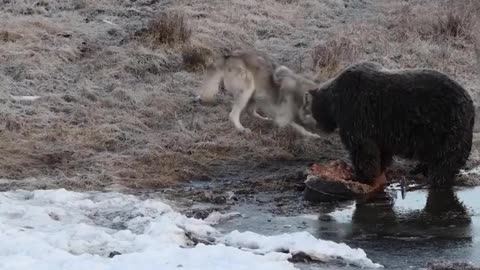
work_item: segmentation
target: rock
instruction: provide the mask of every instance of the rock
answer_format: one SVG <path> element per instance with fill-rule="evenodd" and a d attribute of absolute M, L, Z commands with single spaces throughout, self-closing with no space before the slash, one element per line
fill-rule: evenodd
<path fill-rule="evenodd" d="M 194 212 L 193 217 L 193 218 L 198 219 L 202 219 L 202 220 L 206 218 L 210 215 L 211 211 L 212 210 L 198 210 Z"/>
<path fill-rule="evenodd" d="M 304 191 L 306 186 L 305 187 L 305 183 L 297 183 L 299 184 L 295 184 L 294 186 L 297 191 Z"/>
<path fill-rule="evenodd" d="M 108 256 L 109 258 L 113 258 L 115 256 L 123 254 L 122 253 L 115 251 L 111 251 L 113 252 L 110 252 Z"/>
<path fill-rule="evenodd" d="M 210 191 L 206 191 L 199 193 L 197 198 L 195 199 L 202 202 L 204 202 L 216 204 L 226 204 L 227 202 L 227 197 L 223 195 L 217 195 Z"/>
<path fill-rule="evenodd" d="M 328 215 L 323 215 L 319 217 L 319 220 L 325 222 L 330 222 L 334 220 L 332 216 Z"/>
<path fill-rule="evenodd" d="M 215 196 L 213 199 L 212 203 L 217 204 L 226 204 L 227 200 L 225 196 Z"/>
<path fill-rule="evenodd" d="M 292 258 L 289 259 L 290 262 L 295 263 L 308 263 L 313 261 L 313 259 L 307 253 L 303 252 L 297 252 L 299 253 L 292 254 Z"/>

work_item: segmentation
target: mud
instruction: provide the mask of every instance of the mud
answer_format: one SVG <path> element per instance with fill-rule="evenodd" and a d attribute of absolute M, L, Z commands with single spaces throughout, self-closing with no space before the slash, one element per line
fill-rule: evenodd
<path fill-rule="evenodd" d="M 300 213 L 306 213 L 318 207 L 318 203 L 304 200 L 305 182 L 309 169 L 314 162 L 326 162 L 327 158 L 323 160 L 273 161 L 261 163 L 251 163 L 235 164 L 221 168 L 212 174 L 211 177 L 198 179 L 183 183 L 173 189 L 167 189 L 160 191 L 167 197 L 177 202 L 181 205 L 190 207 L 190 213 L 195 214 L 194 209 L 198 208 L 205 213 L 207 207 L 212 210 L 229 209 L 235 206 L 249 204 L 255 204 L 275 214 L 286 215 L 296 215 Z M 414 169 L 414 164 L 399 159 L 387 172 L 388 184 L 395 184 L 404 179 L 409 185 L 420 186 L 425 184 L 426 179 L 419 175 L 413 175 L 409 172 Z M 332 156 L 341 160 L 341 151 Z M 152 191 L 144 191 L 145 195 Z"/>

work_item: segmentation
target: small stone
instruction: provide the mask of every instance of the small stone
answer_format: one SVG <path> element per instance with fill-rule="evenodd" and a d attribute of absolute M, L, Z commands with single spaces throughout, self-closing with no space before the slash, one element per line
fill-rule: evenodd
<path fill-rule="evenodd" d="M 70 38 L 72 37 L 72 33 L 67 32 L 63 32 L 56 35 L 66 38 Z"/>
<path fill-rule="evenodd" d="M 118 36 L 119 34 L 119 30 L 114 28 L 110 28 L 112 29 L 107 30 L 107 34 L 111 36 Z"/>
<path fill-rule="evenodd" d="M 306 186 L 305 183 L 298 183 L 300 184 L 295 184 L 295 189 L 298 191 L 304 191 Z"/>
<path fill-rule="evenodd" d="M 112 251 L 108 256 L 110 258 L 112 258 L 118 255 L 121 255 L 122 253 L 116 251 Z"/>
<path fill-rule="evenodd" d="M 195 212 L 193 216 L 196 219 L 202 219 L 202 220 L 208 217 L 210 213 L 210 211 L 206 210 L 199 210 Z"/>
<path fill-rule="evenodd" d="M 74 96 L 66 94 L 67 95 L 65 95 L 61 98 L 64 98 L 62 99 L 69 103 L 71 102 L 75 102 L 76 100 L 76 98 Z"/>
<path fill-rule="evenodd" d="M 322 221 L 327 222 L 331 222 L 333 219 L 331 216 L 327 215 L 323 215 L 319 217 L 319 220 Z"/>
<path fill-rule="evenodd" d="M 59 218 L 58 214 L 51 212 L 48 214 L 51 219 L 57 221 L 61 220 L 60 219 L 60 216 Z"/>
<path fill-rule="evenodd" d="M 307 263 L 312 261 L 312 258 L 307 254 L 303 252 L 299 252 L 294 254 L 293 254 L 291 259 L 288 260 L 291 262 L 300 262 Z"/>
<path fill-rule="evenodd" d="M 224 204 L 228 201 L 227 200 L 225 196 L 218 196 L 214 198 L 212 202 L 215 204 Z"/>

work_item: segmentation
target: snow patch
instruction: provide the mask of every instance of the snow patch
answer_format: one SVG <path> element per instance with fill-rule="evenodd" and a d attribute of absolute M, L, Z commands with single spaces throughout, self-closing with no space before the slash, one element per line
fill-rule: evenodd
<path fill-rule="evenodd" d="M 478 167 L 475 167 L 469 170 L 460 170 L 460 175 L 471 176 L 479 176 L 480 174 L 480 166 L 476 166 Z"/>
<path fill-rule="evenodd" d="M 353 249 L 344 243 L 340 244 L 330 241 L 321 240 L 316 238 L 308 232 L 300 232 L 270 236 L 266 236 L 251 232 L 245 232 L 233 231 L 219 240 L 229 246 L 234 246 L 247 249 L 252 250 L 257 254 L 268 254 L 274 252 L 287 251 L 293 255 L 302 253 L 309 255 L 310 259 L 321 261 L 330 261 L 338 258 L 350 264 L 372 268 L 380 268 L 382 265 L 374 263 L 367 257 L 365 252 L 361 249 Z"/>
<path fill-rule="evenodd" d="M 468 170 L 460 170 L 459 174 L 457 178 L 457 181 L 459 185 L 468 186 L 472 187 L 479 186 L 480 184 L 479 175 L 480 177 L 480 165 L 475 167 Z"/>
<path fill-rule="evenodd" d="M 14 191 L 0 193 L 0 269 L 17 270 L 35 269 L 40 270 L 84 270 L 163 269 L 220 269 L 297 269 L 288 259 L 299 252 L 304 252 L 314 259 L 327 261 L 339 258 L 347 262 L 363 267 L 382 267 L 370 261 L 362 249 L 352 249 L 346 245 L 317 239 L 306 232 L 268 236 L 260 235 L 255 233 L 234 231 L 224 236 L 210 225 L 232 216 L 238 213 L 224 215 L 214 214 L 206 221 L 187 217 L 173 210 L 170 206 L 159 200 L 148 199 L 144 200 L 137 197 L 113 192 L 103 193 L 99 192 L 81 193 L 60 190 Z M 111 252 L 116 252 L 116 256 L 109 258 Z M 213 243 L 208 245 L 202 243 Z"/>
<path fill-rule="evenodd" d="M 40 96 L 13 96 L 12 94 L 11 98 L 16 101 L 34 101 L 40 98 Z"/>

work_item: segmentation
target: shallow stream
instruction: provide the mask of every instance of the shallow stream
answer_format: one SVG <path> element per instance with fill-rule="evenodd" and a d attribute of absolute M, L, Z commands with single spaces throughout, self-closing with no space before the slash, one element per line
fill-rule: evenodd
<path fill-rule="evenodd" d="M 248 230 L 259 233 L 269 235 L 306 230 L 319 238 L 345 243 L 352 247 L 362 248 L 370 259 L 385 266 L 385 269 L 421 269 L 429 262 L 440 260 L 465 261 L 480 265 L 480 187 L 475 188 L 459 189 L 451 192 L 445 191 L 429 192 L 425 190 L 420 190 L 408 192 L 403 200 L 399 191 L 393 201 L 375 204 L 357 205 L 353 202 L 347 202 L 340 204 L 324 204 L 315 212 L 305 215 L 290 217 L 273 215 L 257 204 L 246 204 L 235 206 L 230 210 L 240 212 L 244 217 L 230 220 L 218 225 L 219 229 L 227 231 L 235 230 L 244 231 Z M 353 266 L 312 263 L 299 263 L 298 266 L 303 269 L 359 269 Z"/>

